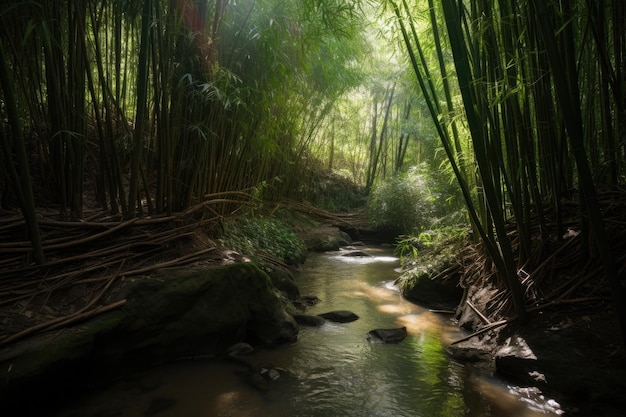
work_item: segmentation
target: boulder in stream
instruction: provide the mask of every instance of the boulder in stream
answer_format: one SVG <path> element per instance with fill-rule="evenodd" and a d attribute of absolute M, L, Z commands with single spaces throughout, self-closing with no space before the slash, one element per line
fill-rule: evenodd
<path fill-rule="evenodd" d="M 407 336 L 407 330 L 405 326 L 400 328 L 380 329 L 375 329 L 368 332 L 368 339 L 376 338 L 386 343 L 398 343 L 404 340 Z"/>
<path fill-rule="evenodd" d="M 326 312 L 328 313 L 319 314 L 319 316 L 325 319 L 333 322 L 344 323 L 351 322 L 359 319 L 359 316 L 352 312 L 347 310 L 335 310 L 337 311 Z"/>
<path fill-rule="evenodd" d="M 300 311 L 304 311 L 307 307 L 313 306 L 321 302 L 320 298 L 313 294 L 307 294 L 300 297 L 292 301 L 293 306 Z"/>
<path fill-rule="evenodd" d="M 294 320 L 295 318 L 296 323 L 302 326 L 315 327 L 319 327 L 325 323 L 325 319 L 321 317 L 316 315 L 302 314 L 293 314 Z"/>
<path fill-rule="evenodd" d="M 189 356 L 215 354 L 242 340 L 252 340 L 261 344 L 271 344 L 296 341 L 299 326 L 287 312 L 268 276 L 256 266 L 248 263 L 240 263 L 218 268 L 190 268 L 183 271 L 163 271 L 147 279 L 139 279 L 128 284 L 112 296 L 111 302 L 126 300 L 123 307 L 104 314 L 60 333 L 51 333 L 25 342 L 13 349 L 6 349 L 0 352 L 0 403 L 6 400 L 19 401 L 21 397 L 30 398 L 33 392 L 47 392 L 39 400 L 43 402 L 51 401 L 60 393 L 75 385 L 86 384 L 89 378 L 103 379 L 116 375 L 121 371 Z M 64 375 L 64 381 L 59 380 L 59 375 Z"/>

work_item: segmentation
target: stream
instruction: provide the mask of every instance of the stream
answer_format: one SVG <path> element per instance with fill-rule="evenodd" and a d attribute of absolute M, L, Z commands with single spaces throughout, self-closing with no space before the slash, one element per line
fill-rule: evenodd
<path fill-rule="evenodd" d="M 348 324 L 327 322 L 319 328 L 302 327 L 297 342 L 270 349 L 261 349 L 243 358 L 256 367 L 280 370 L 280 377 L 271 383 L 268 391 L 255 390 L 247 381 L 241 366 L 234 362 L 212 359 L 200 359 L 180 361 L 133 374 L 67 404 L 55 416 L 60 417 L 327 417 L 351 416 L 428 417 L 482 416 L 487 417 L 560 415 L 559 405 L 552 400 L 544 398 L 538 390 L 513 386 L 491 377 L 485 371 L 456 362 L 445 355 L 445 345 L 464 335 L 448 316 L 435 314 L 403 299 L 393 284 L 398 275 L 399 261 L 388 248 L 370 246 L 361 248 L 371 257 L 351 257 L 336 253 L 310 254 L 302 271 L 296 275 L 301 294 L 315 294 L 323 301 L 306 311 L 311 315 L 335 310 L 350 310 L 361 318 Z M 392 328 L 406 326 L 408 335 L 401 343 L 391 344 L 368 340 L 367 332 L 376 328 Z"/>

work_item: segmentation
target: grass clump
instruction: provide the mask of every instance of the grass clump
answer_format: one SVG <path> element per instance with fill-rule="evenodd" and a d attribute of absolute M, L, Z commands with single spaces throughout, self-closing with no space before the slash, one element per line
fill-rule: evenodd
<path fill-rule="evenodd" d="M 410 293 L 418 283 L 425 280 L 429 281 L 442 272 L 448 270 L 457 263 L 457 257 L 467 242 L 467 230 L 456 227 L 446 227 L 440 229 L 428 231 L 413 235 L 404 235 L 399 237 L 396 244 L 395 253 L 400 257 L 403 271 L 397 281 L 398 286 L 403 294 Z"/>
<path fill-rule="evenodd" d="M 305 257 L 306 249 L 304 244 L 287 220 L 277 217 L 256 216 L 241 216 L 231 219 L 224 224 L 224 234 L 221 240 L 223 245 L 247 256 L 254 256 L 262 254 L 272 256 L 288 264 L 300 264 Z"/>

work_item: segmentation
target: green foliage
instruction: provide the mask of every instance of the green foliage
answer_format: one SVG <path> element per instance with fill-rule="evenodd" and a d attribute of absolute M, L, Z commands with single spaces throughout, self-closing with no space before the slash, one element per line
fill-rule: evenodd
<path fill-rule="evenodd" d="M 432 230 L 415 235 L 405 235 L 398 238 L 395 251 L 401 258 L 403 271 L 397 282 L 402 294 L 411 293 L 419 284 L 420 292 L 429 287 L 429 283 L 435 277 L 455 264 L 459 252 L 467 245 L 468 239 L 467 228 L 451 227 L 444 227 L 436 230 Z M 441 291 L 442 287 L 438 287 L 437 292 Z"/>
<path fill-rule="evenodd" d="M 308 201 L 320 208 L 334 212 L 343 212 L 352 210 L 363 207 L 366 203 L 366 197 L 364 188 L 356 183 L 344 172 L 332 171 L 321 169 L 309 168 L 304 175 L 302 175 L 301 182 L 296 198 Z"/>
<path fill-rule="evenodd" d="M 383 229 L 388 229 L 394 232 L 405 233 L 422 228 L 430 223 L 434 210 L 433 197 L 428 188 L 427 179 L 423 175 L 399 174 L 388 179 L 373 190 L 368 201 L 368 211 L 370 220 L 374 226 Z"/>
<path fill-rule="evenodd" d="M 24 132 L 42 161 L 27 161 L 50 171 L 42 172 L 63 211 L 71 208 L 73 217 L 80 218 L 84 183 L 90 186 L 99 204 L 115 213 L 169 213 L 185 210 L 210 194 L 247 189 L 259 183 L 275 181 L 262 195 L 271 201 L 291 194 L 300 184 L 302 170 L 314 159 L 307 159 L 311 142 L 339 96 L 360 83 L 363 66 L 356 64 L 365 52 L 360 1 L 324 0 L 311 2 L 268 0 L 170 2 L 165 0 L 134 2 L 109 0 L 100 2 L 75 2 L 67 0 L 40 5 L 25 0 L 0 5 L 0 24 L 7 35 L 0 42 L 7 54 L 6 63 L 14 73 L 19 116 L 30 130 Z M 215 209 L 225 215 L 237 208 L 225 204 Z M 0 108 L 0 118 L 7 121 L 6 106 Z"/>
<path fill-rule="evenodd" d="M 451 256 L 460 242 L 464 242 L 467 237 L 467 228 L 456 226 L 445 226 L 439 228 L 423 231 L 416 234 L 412 234 L 402 235 L 397 238 L 395 252 L 401 259 L 403 263 L 413 262 L 418 256 L 422 257 L 426 254 L 431 254 L 435 253 L 444 254 L 444 256 Z"/>
<path fill-rule="evenodd" d="M 397 174 L 377 186 L 370 195 L 368 203 L 368 211 L 370 220 L 374 226 L 400 234 L 414 233 L 447 225 L 463 223 L 463 216 L 458 204 L 454 204 L 455 190 L 436 173 L 429 172 L 426 164 L 411 168 L 408 172 Z"/>
<path fill-rule="evenodd" d="M 260 254 L 265 254 L 273 256 L 289 264 L 298 263 L 303 259 L 306 249 L 303 243 L 286 221 L 278 218 L 256 216 L 256 217 L 239 216 L 228 221 L 224 227 L 225 234 L 221 241 L 223 245 L 246 255 L 253 256 Z"/>

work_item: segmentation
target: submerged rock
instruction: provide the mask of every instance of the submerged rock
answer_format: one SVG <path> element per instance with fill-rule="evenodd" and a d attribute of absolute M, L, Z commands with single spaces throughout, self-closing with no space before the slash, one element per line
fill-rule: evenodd
<path fill-rule="evenodd" d="M 293 314 L 294 318 L 299 325 L 313 327 L 318 327 L 324 324 L 325 320 L 324 318 L 316 315 L 300 314 Z"/>
<path fill-rule="evenodd" d="M 345 323 L 354 321 L 360 318 L 354 313 L 350 311 L 344 310 L 336 310 L 338 311 L 333 311 L 321 314 L 319 316 L 327 320 L 334 322 Z"/>
<path fill-rule="evenodd" d="M 405 326 L 401 328 L 381 329 L 375 329 L 368 332 L 368 339 L 376 338 L 386 343 L 398 343 L 404 340 L 407 336 L 407 330 Z"/>
<path fill-rule="evenodd" d="M 275 367 L 263 367 L 253 370 L 247 377 L 247 382 L 254 388 L 262 392 L 266 392 L 270 390 L 272 386 L 272 383 L 280 379 L 282 375 L 287 373 L 286 369 Z"/>
<path fill-rule="evenodd" d="M 348 257 L 372 257 L 372 255 L 360 250 L 350 250 L 352 251 L 348 251 L 341 254 L 341 256 Z"/>

